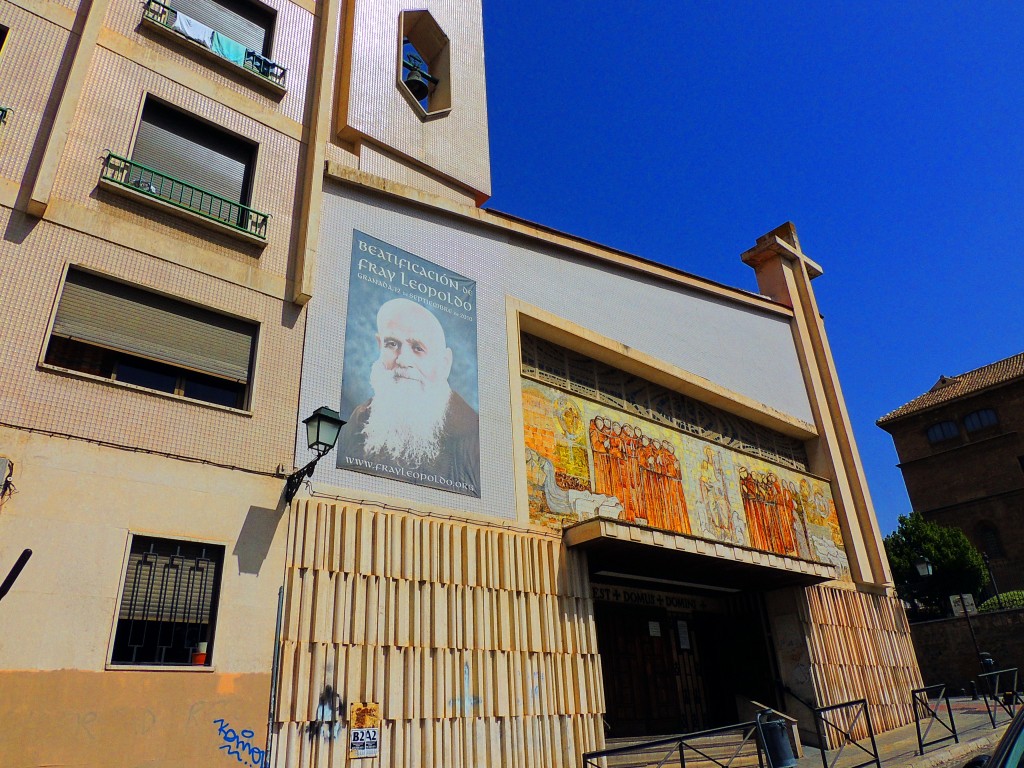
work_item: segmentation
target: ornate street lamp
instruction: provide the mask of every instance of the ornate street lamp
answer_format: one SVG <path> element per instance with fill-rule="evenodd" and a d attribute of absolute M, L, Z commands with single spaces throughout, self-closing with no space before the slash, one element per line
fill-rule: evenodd
<path fill-rule="evenodd" d="M 921 556 L 915 560 L 914 565 L 918 574 L 922 579 L 930 576 L 933 574 L 934 570 L 932 563 L 925 557 Z"/>
<path fill-rule="evenodd" d="M 303 421 L 307 429 L 307 443 L 309 448 L 317 453 L 316 457 L 306 465 L 287 477 L 284 493 L 284 500 L 287 505 L 291 502 L 304 480 L 311 477 L 318 461 L 334 447 L 337 441 L 341 427 L 346 423 L 337 412 L 325 407 L 321 407 Z"/>
<path fill-rule="evenodd" d="M 965 595 L 961 592 L 958 596 L 960 607 L 962 608 L 969 631 L 979 662 L 985 668 L 982 651 L 981 652 L 966 600 Z M 933 574 L 934 570 L 933 565 L 926 557 L 922 556 L 915 559 L 914 564 L 917 572 L 922 579 L 929 577 Z"/>

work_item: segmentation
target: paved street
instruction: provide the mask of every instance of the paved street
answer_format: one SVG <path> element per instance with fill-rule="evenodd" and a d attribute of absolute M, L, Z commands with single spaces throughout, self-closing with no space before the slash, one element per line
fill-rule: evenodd
<path fill-rule="evenodd" d="M 993 729 L 983 700 L 972 701 L 969 697 L 950 700 L 960 743 L 949 741 L 926 748 L 924 755 L 918 755 L 917 730 L 913 723 L 877 736 L 876 741 L 882 764 L 885 768 L 958 768 L 974 756 L 992 750 L 1005 730 L 1010 718 L 1001 709 L 997 713 L 997 727 Z M 847 768 L 865 763 L 871 757 L 853 745 L 848 745 L 844 750 L 825 753 L 829 768 Z M 822 768 L 821 752 L 813 747 L 805 747 L 805 753 L 798 763 L 798 768 Z M 937 739 L 948 733 L 940 724 L 934 723 L 925 740 Z M 927 729 L 927 723 L 922 723 L 922 730 Z"/>

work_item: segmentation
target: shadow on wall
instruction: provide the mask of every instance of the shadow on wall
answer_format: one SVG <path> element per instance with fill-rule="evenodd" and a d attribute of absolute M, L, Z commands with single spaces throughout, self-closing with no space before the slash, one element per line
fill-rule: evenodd
<path fill-rule="evenodd" d="M 239 573 L 258 575 L 271 547 L 278 526 L 283 517 L 284 506 L 283 502 L 275 509 L 254 506 L 250 506 L 232 553 L 238 560 Z"/>

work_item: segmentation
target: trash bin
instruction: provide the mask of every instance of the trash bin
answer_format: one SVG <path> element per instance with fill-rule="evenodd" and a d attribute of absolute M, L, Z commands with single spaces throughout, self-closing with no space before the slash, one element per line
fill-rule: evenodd
<path fill-rule="evenodd" d="M 757 714 L 756 721 L 763 748 L 768 758 L 769 768 L 794 768 L 797 764 L 797 759 L 794 753 L 789 736 L 787 723 L 772 710 L 768 709 Z"/>

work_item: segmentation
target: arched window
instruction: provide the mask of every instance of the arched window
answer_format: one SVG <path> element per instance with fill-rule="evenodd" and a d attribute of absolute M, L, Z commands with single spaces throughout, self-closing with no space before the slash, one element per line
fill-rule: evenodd
<path fill-rule="evenodd" d="M 1005 553 L 1001 540 L 998 529 L 994 524 L 988 521 L 982 521 L 977 524 L 975 528 L 975 540 L 978 544 L 979 550 L 993 558 L 1004 557 Z"/>
<path fill-rule="evenodd" d="M 968 432 L 974 432 L 998 424 L 998 419 L 993 409 L 981 409 L 968 414 L 964 419 L 964 426 Z"/>
<path fill-rule="evenodd" d="M 950 421 L 944 421 L 935 424 L 928 428 L 926 435 L 930 443 L 936 443 L 956 437 L 960 434 L 956 422 Z"/>

